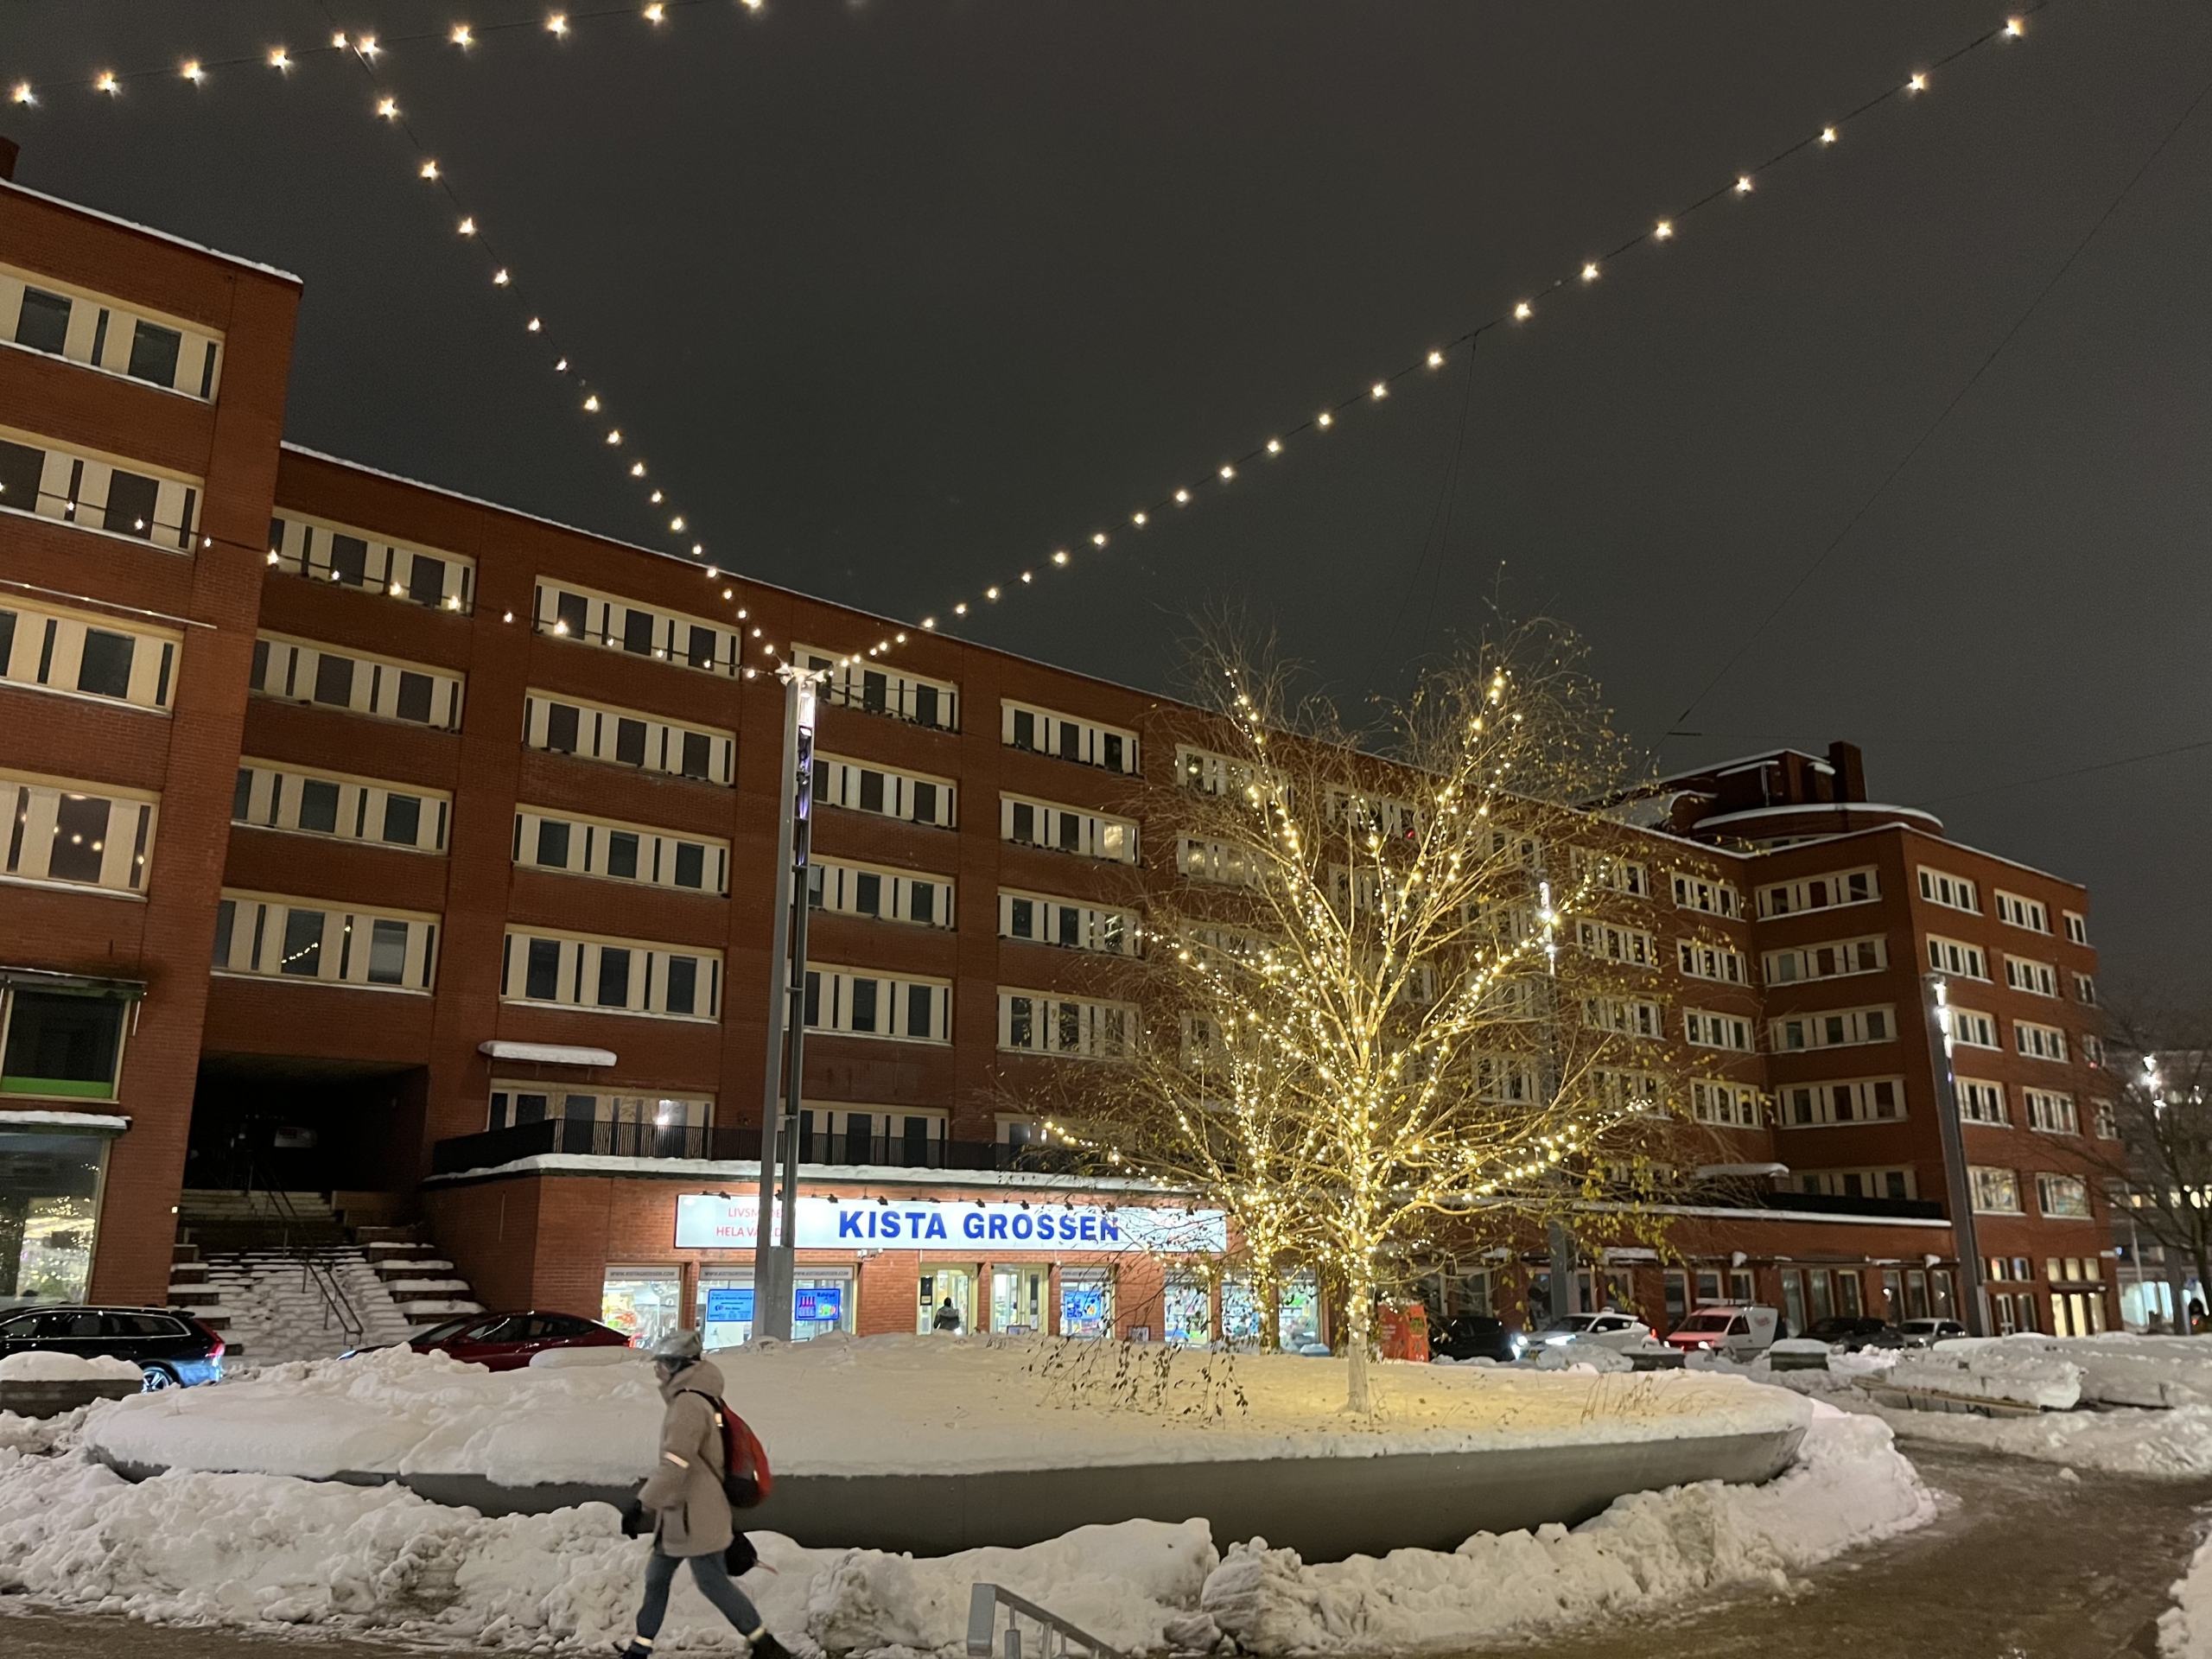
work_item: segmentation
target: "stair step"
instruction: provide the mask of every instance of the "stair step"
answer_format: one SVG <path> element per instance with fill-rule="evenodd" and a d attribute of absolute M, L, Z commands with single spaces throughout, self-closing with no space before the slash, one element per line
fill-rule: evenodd
<path fill-rule="evenodd" d="M 395 1300 L 406 1301 L 420 1296 L 446 1294 L 465 1294 L 471 1287 L 467 1281 L 454 1278 L 398 1281 L 388 1283 L 387 1287 Z"/>
<path fill-rule="evenodd" d="M 397 1303 L 402 1312 L 412 1319 L 423 1319 L 479 1313 L 486 1311 L 482 1304 L 473 1300 L 423 1300 Z"/>
<path fill-rule="evenodd" d="M 454 1264 L 449 1261 L 421 1257 L 402 1258 L 388 1258 L 371 1263 L 372 1270 L 387 1280 L 432 1272 L 453 1271 Z"/>

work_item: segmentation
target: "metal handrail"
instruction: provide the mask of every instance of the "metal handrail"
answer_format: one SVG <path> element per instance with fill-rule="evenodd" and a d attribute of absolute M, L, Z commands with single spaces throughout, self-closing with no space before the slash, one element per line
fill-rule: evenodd
<path fill-rule="evenodd" d="M 1069 1652 L 1072 1643 L 1096 1659 L 1123 1659 L 1119 1651 L 1045 1608 L 998 1585 L 979 1582 L 973 1585 L 965 1647 L 970 1659 L 989 1659 L 994 1651 L 997 1607 L 1003 1604 L 1010 1613 L 1003 1637 L 1001 1659 L 1023 1659 L 1023 1645 L 1016 1616 L 1028 1617 L 1040 1626 L 1041 1639 L 1038 1659 L 1057 1659 Z"/>
<path fill-rule="evenodd" d="M 285 1225 L 280 1249 L 296 1255 L 302 1270 L 302 1289 L 315 1288 L 324 1306 L 326 1331 L 335 1321 L 350 1344 L 358 1344 L 365 1337 L 367 1325 L 327 1262 L 319 1259 L 315 1247 L 303 1236 L 297 1247 L 289 1243 L 295 1229 L 304 1230 L 304 1220 L 284 1191 L 266 1186 L 261 1190 L 272 1211 Z M 251 1172 L 249 1168 L 245 1193 L 250 1206 L 252 1201 Z"/>

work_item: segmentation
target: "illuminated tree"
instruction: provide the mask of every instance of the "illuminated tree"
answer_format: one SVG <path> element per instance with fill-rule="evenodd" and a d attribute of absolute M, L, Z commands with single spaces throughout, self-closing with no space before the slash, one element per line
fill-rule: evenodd
<path fill-rule="evenodd" d="M 2115 1203 L 2139 1230 L 2193 1265 L 2201 1286 L 2212 1287 L 2212 1021 L 2199 1014 L 2118 1008 L 2105 1014 L 2107 1096 L 2090 1102 L 2093 1136 L 2085 1145 L 2088 1160 L 2112 1189 Z"/>
<path fill-rule="evenodd" d="M 1310 1267 L 1344 1299 L 1351 1411 L 1370 1409 L 1368 1355 L 1375 1298 L 1429 1271 L 1443 1243 L 1520 1236 L 1533 1220 L 1619 1225 L 1662 1166 L 1676 1090 L 1663 1077 L 1665 1002 L 1649 938 L 1627 915 L 1643 897 L 1644 868 L 1618 850 L 1626 835 L 1572 804 L 1619 791 L 1630 767 L 1569 635 L 1535 626 L 1472 647 L 1432 673 L 1371 729 L 1354 730 L 1323 700 L 1297 697 L 1281 665 L 1217 639 L 1203 656 L 1213 717 L 1192 725 L 1172 785 L 1144 801 L 1148 835 L 1174 846 L 1175 876 L 1150 893 L 1144 969 L 1145 1042 L 1110 1080 L 1094 1079 L 1062 1133 L 1128 1169 L 1198 1193 L 1228 1211 L 1256 1261 Z M 1631 1202 L 1592 1211 L 1592 1197 Z"/>

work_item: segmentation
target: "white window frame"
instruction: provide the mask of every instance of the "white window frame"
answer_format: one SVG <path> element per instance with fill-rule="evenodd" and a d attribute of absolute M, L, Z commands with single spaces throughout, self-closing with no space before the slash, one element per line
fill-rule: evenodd
<path fill-rule="evenodd" d="M 1188 745 L 1179 745 L 1176 750 L 1175 777 L 1178 785 L 1203 794 L 1221 797 L 1241 791 L 1250 785 L 1255 772 L 1249 762 Z"/>
<path fill-rule="evenodd" d="M 817 911 L 948 931 L 957 927 L 957 882 L 950 877 L 846 860 L 816 857 L 810 861 L 809 887 L 810 905 Z M 861 877 L 874 876 L 878 884 L 878 907 L 872 911 L 861 907 Z M 918 920 L 912 914 L 916 891 L 929 890 L 931 917 Z"/>
<path fill-rule="evenodd" d="M 2075 1000 L 2084 1007 L 2093 1007 L 2098 1006 L 2094 976 L 2076 971 L 2072 974 Z"/>
<path fill-rule="evenodd" d="M 1751 1085 L 1719 1079 L 1694 1078 L 1690 1084 L 1691 1115 L 1694 1121 L 1713 1126 L 1740 1128 L 1758 1128 L 1762 1120 L 1759 1090 Z"/>
<path fill-rule="evenodd" d="M 1789 1179 L 1796 1183 L 1795 1191 L 1808 1194 L 1911 1202 L 1917 1198 L 1916 1173 L 1910 1166 L 1889 1166 L 1792 1170 Z M 1895 1192 L 1887 1190 L 1893 1177 L 1902 1190 Z M 1861 1191 L 1851 1191 L 1854 1179 L 1860 1184 Z"/>
<path fill-rule="evenodd" d="M 456 732 L 461 729 L 465 694 L 465 677 L 431 665 L 350 650 L 264 631 L 257 636 L 249 690 L 264 698 L 385 720 L 424 729 Z M 315 695 L 321 664 L 327 658 L 352 664 L 347 699 L 344 703 L 321 701 Z M 398 712 L 407 676 L 426 678 L 429 685 L 427 718 L 417 721 Z"/>
<path fill-rule="evenodd" d="M 678 1091 L 644 1094 L 592 1086 L 574 1086 L 556 1081 L 494 1077 L 491 1084 L 486 1127 L 494 1130 L 541 1121 L 580 1122 L 675 1128 L 709 1128 L 714 1123 L 715 1096 Z M 522 1096 L 542 1097 L 547 1104 L 543 1119 L 522 1119 L 518 1113 Z M 592 1102 L 593 1116 L 587 1121 L 569 1115 L 579 1099 Z"/>
<path fill-rule="evenodd" d="M 1993 1126 L 2009 1126 L 2010 1121 L 2004 1085 L 1995 1081 L 1959 1077 L 1955 1077 L 1955 1090 L 1961 1122 Z"/>
<path fill-rule="evenodd" d="M 511 856 L 515 867 L 717 898 L 728 896 L 730 858 L 730 843 L 715 837 L 685 834 L 645 825 L 539 807 L 523 803 L 515 808 Z M 549 824 L 568 828 L 568 863 L 556 864 L 541 861 L 546 839 L 542 830 Z M 626 876 L 613 871 L 611 856 L 617 836 L 634 836 L 637 874 Z M 677 874 L 683 847 L 699 848 L 702 882 L 696 887 L 678 883 Z"/>
<path fill-rule="evenodd" d="M 2066 1033 L 2060 1028 L 2015 1019 L 2012 1023 L 2015 1039 L 2015 1052 L 2024 1058 L 2063 1064 L 2069 1061 L 2069 1048 Z"/>
<path fill-rule="evenodd" d="M 212 404 L 219 393 L 225 331 L 147 307 L 129 302 L 19 266 L 0 264 L 0 345 L 48 359 L 57 355 L 16 341 L 26 288 L 35 289 L 73 302 L 60 359 L 200 403 Z M 179 336 L 178 360 L 173 380 L 166 382 L 129 372 L 139 326 L 174 332 Z"/>
<path fill-rule="evenodd" d="M 1643 1039 L 1662 1039 L 1665 1035 L 1663 1014 L 1658 1002 L 1643 999 L 1613 996 L 1586 996 L 1583 1000 L 1583 1021 L 1588 1028 Z"/>
<path fill-rule="evenodd" d="M 529 749 L 725 787 L 732 785 L 735 734 L 724 729 L 673 721 L 641 711 L 535 688 L 526 691 L 523 742 Z M 555 747 L 550 739 L 556 709 L 573 709 L 577 714 L 577 741 L 574 750 Z M 696 735 L 707 740 L 707 767 L 702 776 L 683 771 L 683 738 Z M 626 760 L 620 756 L 620 728 L 625 721 L 644 727 L 642 761 Z"/>
<path fill-rule="evenodd" d="M 32 515 L 92 534 L 114 537 L 189 556 L 197 550 L 199 519 L 205 493 L 204 480 L 138 460 L 94 450 L 82 445 L 68 446 L 20 429 L 0 425 L 0 441 L 38 451 L 41 458 L 37 499 L 30 506 L 10 501 L 0 491 L 0 510 Z M 117 473 L 154 483 L 156 490 L 152 520 L 134 519 L 132 528 L 108 528 L 105 524 L 112 480 Z"/>
<path fill-rule="evenodd" d="M 1184 835 L 1177 839 L 1175 857 L 1178 874 L 1188 880 L 1230 887 L 1252 886 L 1255 880 L 1244 849 L 1229 843 Z"/>
<path fill-rule="evenodd" d="M 2074 1096 L 2064 1092 L 2030 1087 L 2022 1089 L 2025 1127 L 2033 1131 L 2051 1135 L 2078 1136 L 2081 1131 L 2078 1110 Z"/>
<path fill-rule="evenodd" d="M 1828 941 L 1764 953 L 1763 965 L 1769 985 L 1815 982 L 1883 971 L 1890 965 L 1886 935 L 1873 935 Z"/>
<path fill-rule="evenodd" d="M 1978 1214 L 2024 1215 L 2018 1171 L 1991 1166 L 1969 1166 L 1967 1173 L 1971 1209 Z"/>
<path fill-rule="evenodd" d="M 1128 729 L 1062 713 L 1025 702 L 1001 699 L 1001 742 L 1004 747 L 1065 760 L 1124 776 L 1140 776 L 1141 768 L 1138 734 Z M 1030 734 L 1028 741 L 1019 741 L 1023 730 Z M 1071 733 L 1075 753 L 1069 753 Z"/>
<path fill-rule="evenodd" d="M 2005 957 L 2005 982 L 2009 988 L 2026 994 L 2055 999 L 2059 995 L 2056 969 L 2053 964 L 2009 955 Z"/>
<path fill-rule="evenodd" d="M 1577 846 L 1570 849 L 1570 863 L 1573 878 L 1590 886 L 1634 898 L 1649 899 L 1652 896 L 1649 868 L 1644 863 L 1614 854 Z"/>
<path fill-rule="evenodd" d="M 899 974 L 810 961 L 806 973 L 807 1029 L 823 1033 L 890 1042 L 947 1044 L 950 1042 L 951 982 L 925 976 Z M 856 991 L 863 982 L 871 988 L 874 1027 L 857 1028 Z M 928 1034 L 917 1033 L 910 1030 L 916 995 L 920 990 L 929 993 Z"/>
<path fill-rule="evenodd" d="M 366 530 L 280 510 L 271 519 L 268 564 L 295 576 L 463 615 L 473 613 L 476 561 L 467 556 L 387 540 Z M 334 553 L 338 537 L 359 541 L 362 548 L 362 569 L 358 582 L 334 563 Z M 426 595 L 415 588 L 416 559 L 439 563 L 438 586 Z"/>
<path fill-rule="evenodd" d="M 2038 1215 L 2048 1220 L 2094 1222 L 2094 1199 L 2088 1182 L 2078 1177 L 2054 1172 L 2038 1172 L 2036 1177 Z M 2078 1198 L 2079 1211 L 2055 1205 L 2054 1198 L 2063 1189 L 2070 1189 Z"/>
<path fill-rule="evenodd" d="M 1591 918 L 1577 918 L 1574 924 L 1574 940 L 1584 953 L 1602 961 L 1644 968 L 1656 968 L 1661 964 L 1654 936 L 1645 931 Z"/>
<path fill-rule="evenodd" d="M 219 894 L 212 971 L 219 976 L 269 978 L 297 984 L 320 984 L 391 994 L 429 995 L 435 990 L 441 917 L 435 913 L 346 906 L 343 902 L 224 888 Z M 397 980 L 373 980 L 384 930 L 404 928 L 403 954 Z M 320 929 L 310 941 L 302 937 L 295 944 L 294 915 L 321 917 Z M 313 974 L 286 971 L 289 963 L 307 961 L 309 949 L 315 952 Z"/>
<path fill-rule="evenodd" d="M 1778 1086 L 1776 1090 L 1776 1127 L 1787 1129 L 1855 1126 L 1866 1123 L 1904 1122 L 1908 1116 L 1904 1080 L 1900 1077 L 1882 1077 L 1815 1080 Z"/>
<path fill-rule="evenodd" d="M 1916 868 L 1920 897 L 1927 903 L 1976 915 L 1981 914 L 1978 885 L 1970 880 L 1923 865 Z"/>
<path fill-rule="evenodd" d="M 1000 986 L 997 995 L 997 1048 L 1003 1052 L 1106 1061 L 1124 1061 L 1133 1054 L 1139 1028 L 1137 1010 L 1129 1004 L 1027 988 Z M 1072 1046 L 1066 1040 L 1071 1014 L 1077 1031 Z"/>
<path fill-rule="evenodd" d="M 499 1000 L 515 1005 L 621 1017 L 662 1019 L 699 1024 L 718 1024 L 722 986 L 721 952 L 708 948 L 577 932 L 510 922 L 505 934 Z M 645 958 L 641 969 L 633 964 L 628 975 L 624 1002 L 615 1006 L 597 1001 L 606 951 L 622 950 Z M 528 995 L 531 944 L 550 942 L 556 947 L 555 996 L 546 999 Z M 694 965 L 693 1009 L 687 1014 L 670 1007 L 669 981 L 671 963 L 689 959 Z"/>
<path fill-rule="evenodd" d="M 1672 874 L 1671 885 L 1676 907 L 1733 919 L 1743 915 L 1739 891 L 1731 883 L 1693 872 L 1676 871 Z"/>
<path fill-rule="evenodd" d="M 1998 888 L 1994 894 L 1999 918 L 2007 925 L 2045 936 L 2051 934 L 2048 908 L 2042 901 Z"/>
<path fill-rule="evenodd" d="M 9 884 L 143 899 L 148 886 L 161 804 L 159 793 L 0 768 L 0 872 Z M 79 816 L 90 802 L 105 805 L 105 825 L 90 849 L 99 853 L 99 868 L 94 880 L 53 874 L 54 852 L 64 836 L 62 815 Z M 86 831 L 79 829 L 66 832 L 73 846 Z"/>
<path fill-rule="evenodd" d="M 1743 954 L 1732 946 L 1702 939 L 1677 938 L 1677 959 L 1680 970 L 1684 976 L 1715 982 L 1740 986 L 1748 983 L 1747 963 Z"/>
<path fill-rule="evenodd" d="M 1947 1004 L 1949 1019 L 1949 1037 L 1955 1046 L 2001 1052 L 1999 1028 L 1996 1019 L 1986 1012 Z"/>
<path fill-rule="evenodd" d="M 1930 969 L 1937 973 L 1985 982 L 1990 980 L 1986 955 L 1980 945 L 1929 933 L 1926 938 L 1926 950 Z"/>
<path fill-rule="evenodd" d="M 1001 839 L 1006 842 L 1107 861 L 1135 864 L 1138 861 L 1139 829 L 1135 822 L 1113 815 L 1010 793 L 1001 793 Z M 1016 838 L 1019 808 L 1030 808 L 1033 836 L 1028 840 Z M 1074 848 L 1062 845 L 1061 823 L 1069 817 L 1080 821 Z"/>
<path fill-rule="evenodd" d="M 1870 866 L 1824 873 L 1764 887 L 1758 890 L 1758 912 L 1761 919 L 1835 909 L 1877 902 L 1882 898 L 1878 868 Z"/>
<path fill-rule="evenodd" d="M 615 650 L 634 660 L 652 661 L 725 677 L 734 677 L 740 673 L 745 637 L 741 621 L 712 620 L 586 587 L 565 579 L 540 574 L 536 579 L 533 597 L 533 626 L 539 635 Z M 713 641 L 703 662 L 696 660 L 696 631 L 705 631 Z M 632 625 L 642 620 L 645 649 L 632 649 Z M 581 626 L 571 625 L 563 612 L 576 609 L 583 613 Z"/>
<path fill-rule="evenodd" d="M 1135 956 L 1138 944 L 1138 918 L 1132 911 L 1021 889 L 1001 887 L 999 895 L 999 937 L 1003 939 L 1120 957 Z M 1014 924 L 1022 906 L 1027 906 L 1032 932 L 1024 935 L 1014 931 Z M 1065 937 L 1071 917 L 1077 940 L 1071 944 Z"/>
<path fill-rule="evenodd" d="M 2071 910 L 2063 912 L 2066 938 L 2070 943 L 2085 947 L 2089 944 L 2086 915 Z"/>
<path fill-rule="evenodd" d="M 1748 1053 L 1756 1052 L 1753 1021 L 1744 1016 L 1695 1008 L 1684 1010 L 1685 1039 L 1690 1046 Z"/>
<path fill-rule="evenodd" d="M 91 702 L 164 715 L 169 714 L 181 664 L 182 635 L 179 632 L 156 627 L 134 619 L 127 622 L 110 616 L 20 599 L 13 590 L 0 588 L 0 614 L 13 617 L 6 639 L 0 639 L 0 683 Z M 79 685 L 87 638 L 95 632 L 131 640 L 131 659 L 124 696 L 118 697 Z"/>
<path fill-rule="evenodd" d="M 791 649 L 792 660 L 829 675 L 819 694 L 826 703 L 899 720 L 931 730 L 959 731 L 960 694 L 957 684 L 892 667 L 861 654 L 843 655 L 796 643 Z M 920 694 L 933 691 L 939 719 L 923 718 L 930 700 Z"/>
<path fill-rule="evenodd" d="M 817 752 L 814 760 L 813 794 L 814 804 L 941 829 L 957 828 L 957 785 L 950 779 L 873 762 Z M 863 805 L 870 777 L 880 779 L 881 805 Z"/>
<path fill-rule="evenodd" d="M 1894 1005 L 1871 1005 L 1860 1007 L 1811 1010 L 1773 1018 L 1770 1022 L 1772 1049 L 1777 1053 L 1808 1052 L 1819 1049 L 1882 1044 L 1897 1040 L 1898 1034 Z"/>
<path fill-rule="evenodd" d="M 245 756 L 238 763 L 239 783 L 234 786 L 231 820 L 234 823 L 324 839 L 346 840 L 413 853 L 442 855 L 446 852 L 451 811 L 451 795 L 435 789 Z M 323 784 L 337 791 L 333 830 L 308 828 L 300 822 L 307 785 Z M 394 797 L 417 802 L 416 840 L 412 843 L 385 839 L 388 809 Z"/>

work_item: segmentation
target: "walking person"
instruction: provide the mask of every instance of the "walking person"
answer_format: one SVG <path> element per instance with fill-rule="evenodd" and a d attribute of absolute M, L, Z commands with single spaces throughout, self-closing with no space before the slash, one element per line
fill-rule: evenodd
<path fill-rule="evenodd" d="M 724 1558 L 736 1537 L 736 1519 L 724 1489 L 725 1449 L 718 1406 L 724 1383 L 718 1368 L 702 1357 L 702 1340 L 696 1330 L 677 1330 L 654 1345 L 653 1358 L 661 1395 L 666 1403 L 657 1466 L 639 1493 L 638 1504 L 653 1521 L 654 1544 L 647 1563 L 644 1598 L 635 1622 L 636 1637 L 622 1651 L 625 1659 L 651 1659 L 678 1566 L 688 1560 L 698 1589 L 748 1643 L 753 1659 L 790 1659 L 786 1650 L 766 1629 L 759 1612 L 731 1577 Z"/>
<path fill-rule="evenodd" d="M 932 1322 L 933 1331 L 958 1333 L 962 1327 L 962 1316 L 949 1295 L 937 1311 Z"/>

